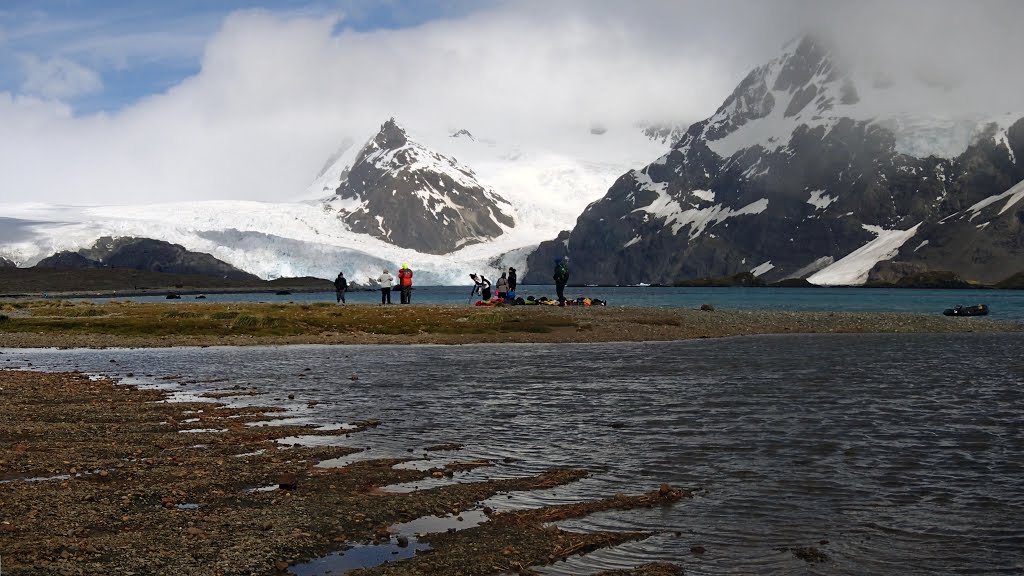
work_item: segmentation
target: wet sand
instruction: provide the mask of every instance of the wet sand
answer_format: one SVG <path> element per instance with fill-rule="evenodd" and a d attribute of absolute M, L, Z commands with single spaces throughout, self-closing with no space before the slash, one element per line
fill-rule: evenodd
<path fill-rule="evenodd" d="M 317 462 L 354 452 L 353 448 L 285 446 L 274 440 L 295 435 L 349 435 L 357 442 L 358 431 L 385 422 L 356 422 L 353 430 L 338 431 L 289 426 L 245 426 L 274 416 L 275 409 L 234 409 L 211 403 L 166 403 L 166 393 L 136 388 L 75 373 L 46 373 L 0 370 L 0 550 L 5 574 L 284 574 L 294 564 L 358 544 L 385 543 L 403 545 L 387 527 L 425 516 L 463 513 L 499 492 L 550 488 L 584 477 L 584 470 L 553 470 L 534 477 L 459 484 L 402 494 L 383 491 L 379 487 L 431 477 L 451 476 L 459 470 L 483 466 L 501 466 L 501 462 L 471 461 L 421 471 L 393 468 L 398 460 L 363 461 L 340 468 L 316 468 Z M 364 574 L 455 574 L 532 573 L 529 568 L 625 541 L 647 538 L 647 533 L 567 533 L 548 523 L 602 510 L 674 505 L 691 494 L 681 489 L 654 486 L 649 493 L 532 510 L 500 513 L 484 508 L 488 521 L 466 530 L 421 536 L 419 542 L 432 548 L 405 561 L 353 573 Z M 617 574 L 656 575 L 682 573 L 678 566 L 656 564 Z M 273 489 L 281 483 L 295 485 L 293 490 Z M 410 458 L 427 454 L 421 447 Z"/>

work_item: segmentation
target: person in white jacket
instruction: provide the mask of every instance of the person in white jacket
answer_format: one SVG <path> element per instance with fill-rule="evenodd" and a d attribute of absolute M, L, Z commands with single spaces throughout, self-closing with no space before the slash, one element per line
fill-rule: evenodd
<path fill-rule="evenodd" d="M 391 304 L 391 291 L 394 279 L 387 269 L 384 269 L 382 274 L 378 277 L 377 281 L 381 290 L 381 305 Z"/>

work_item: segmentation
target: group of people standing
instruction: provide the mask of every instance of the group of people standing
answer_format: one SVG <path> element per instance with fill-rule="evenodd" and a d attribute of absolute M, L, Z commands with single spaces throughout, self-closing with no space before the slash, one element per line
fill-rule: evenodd
<path fill-rule="evenodd" d="M 411 304 L 412 282 L 413 272 L 407 264 L 402 264 L 398 272 L 398 285 L 394 288 L 400 292 L 400 304 Z M 394 277 L 389 272 L 385 267 L 382 274 L 377 278 L 377 282 L 380 287 L 381 295 L 381 305 L 388 305 L 392 304 L 391 299 L 392 286 L 395 281 Z"/>
<path fill-rule="evenodd" d="M 413 272 L 407 264 L 402 264 L 398 274 L 399 285 L 394 288 L 400 292 L 400 304 L 411 304 L 412 282 Z M 391 299 L 392 286 L 395 280 L 386 267 L 376 280 L 381 290 L 381 305 L 387 305 L 392 304 Z M 346 304 L 345 294 L 348 288 L 348 282 L 342 270 L 334 281 L 337 303 Z"/>
<path fill-rule="evenodd" d="M 508 271 L 502 273 L 495 286 L 495 297 L 505 300 L 515 298 L 515 292 L 517 285 L 517 276 L 515 267 L 509 267 Z M 486 301 L 490 301 L 492 294 L 492 285 L 491 281 L 481 274 L 470 273 L 469 277 L 474 281 L 474 287 L 470 294 L 471 300 L 474 295 L 479 295 L 481 300 Z"/>
<path fill-rule="evenodd" d="M 516 269 L 510 266 L 507 272 L 503 272 L 494 287 L 496 297 L 503 300 L 512 300 L 516 299 L 517 277 Z M 558 301 L 560 306 L 565 306 L 564 289 L 569 278 L 568 257 L 555 260 L 555 268 L 553 278 L 555 282 Z M 395 289 L 400 290 L 400 304 L 411 304 L 413 270 L 403 263 L 398 273 L 398 285 Z M 492 283 L 485 276 L 471 273 L 470 277 L 475 284 L 470 297 L 479 294 L 482 301 L 490 301 L 492 296 Z M 395 279 L 386 268 L 376 280 L 381 290 L 381 305 L 391 305 L 391 293 Z M 345 295 L 349 284 L 342 271 L 334 281 L 338 303 L 346 304 Z"/>

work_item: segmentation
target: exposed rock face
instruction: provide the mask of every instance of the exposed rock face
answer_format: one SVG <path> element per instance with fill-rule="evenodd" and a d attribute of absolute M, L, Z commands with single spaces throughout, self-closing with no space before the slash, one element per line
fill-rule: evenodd
<path fill-rule="evenodd" d="M 63 270 L 78 270 L 103 267 L 103 264 L 78 253 L 69 251 L 61 251 L 39 261 L 34 267 Z"/>
<path fill-rule="evenodd" d="M 913 262 L 887 261 L 881 262 L 874 266 L 870 272 L 867 280 L 867 284 L 895 284 L 903 278 L 926 273 L 928 270 L 927 266 L 921 263 Z"/>
<path fill-rule="evenodd" d="M 13 268 L 18 267 L 16 263 L 4 257 L 0 257 L 0 268 Z"/>
<path fill-rule="evenodd" d="M 1010 289 L 1024 289 L 1024 271 L 1020 271 L 1000 281 L 995 286 L 999 288 Z"/>
<path fill-rule="evenodd" d="M 993 282 L 1024 266 L 1024 187 L 1024 119 L 975 124 L 973 143 L 948 157 L 921 153 L 937 134 L 946 134 L 941 123 L 911 122 L 901 117 L 879 119 L 866 113 L 854 77 L 835 64 L 828 46 L 812 37 L 803 38 L 781 57 L 751 72 L 712 117 L 689 127 L 668 153 L 647 166 L 621 176 L 604 197 L 586 208 L 568 238 L 567 249 L 573 260 L 573 283 L 670 283 L 686 279 L 729 276 L 749 271 L 769 282 L 790 278 L 806 278 L 818 284 L 862 284 L 875 263 L 891 259 L 958 273 L 969 281 Z M 546 269 L 551 250 L 543 246 L 529 258 L 529 269 Z"/>
<path fill-rule="evenodd" d="M 382 126 L 379 132 L 361 151 L 328 205 L 351 230 L 371 235 L 399 246 L 433 254 L 449 253 L 461 247 L 495 238 L 514 225 L 510 204 L 477 181 L 474 173 L 454 159 L 431 150 L 409 139 L 405 131 L 392 119 Z M 460 131 L 452 136 L 473 138 L 467 131 Z"/>
<path fill-rule="evenodd" d="M 245 272 L 206 253 L 192 252 L 179 245 L 163 241 L 144 238 L 116 238 L 104 237 L 97 240 L 91 249 L 79 250 L 79 256 L 107 267 L 136 269 L 156 272 L 210 276 L 235 280 L 260 280 L 257 276 Z"/>
<path fill-rule="evenodd" d="M 941 219 L 924 223 L 918 234 L 923 240 L 904 244 L 894 260 L 919 263 L 928 269 L 954 271 L 965 279 L 987 283 L 994 283 L 1004 279 L 1014 271 L 1024 269 L 1024 201 L 1024 182 L 1019 183 L 1000 194 L 980 195 L 979 190 L 997 190 L 1004 185 L 1004 171 L 996 167 L 991 161 L 999 155 L 993 150 L 979 150 L 977 156 L 962 158 L 963 171 L 951 188 L 957 192 L 950 207 L 956 211 Z M 978 147 L 991 148 L 991 140 Z"/>
<path fill-rule="evenodd" d="M 556 260 L 560 260 L 568 255 L 568 243 L 570 235 L 569 231 L 562 231 L 556 239 L 542 242 L 538 247 L 528 258 L 529 268 L 525 275 L 518 280 L 523 284 L 553 284 L 553 273 Z M 575 284 L 579 283 L 571 269 L 570 283 Z"/>

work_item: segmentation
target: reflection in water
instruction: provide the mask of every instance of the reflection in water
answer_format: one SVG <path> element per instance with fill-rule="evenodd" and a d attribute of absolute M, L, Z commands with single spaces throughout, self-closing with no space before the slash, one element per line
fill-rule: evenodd
<path fill-rule="evenodd" d="M 665 508 L 604 512 L 561 524 L 575 530 L 617 529 L 653 531 L 653 538 L 602 551 L 545 569 L 551 573 L 578 574 L 660 560 L 681 562 L 691 574 L 813 573 L 828 574 L 963 574 L 1020 573 L 1024 564 L 1024 432 L 1024 335 L 920 335 L 777 336 L 653 344 L 374 347 L 370 346 L 6 351 L 4 365 L 111 373 L 110 358 L 117 358 L 116 370 L 135 373 L 133 383 L 163 385 L 191 394 L 242 386 L 265 394 L 226 399 L 241 406 L 271 404 L 288 408 L 281 416 L 325 425 L 379 418 L 381 427 L 330 440 L 364 450 L 348 458 L 421 458 L 425 447 L 444 442 L 461 442 L 460 460 L 491 459 L 496 466 L 473 470 L 438 483 L 524 475 L 555 467 L 587 467 L 593 475 L 571 485 L 533 493 L 512 493 L 487 500 L 496 511 L 655 489 L 662 482 L 698 490 L 696 497 Z M 808 564 L 789 549 L 813 546 L 828 556 L 827 562 Z M 178 374 L 195 381 L 225 379 L 182 386 L 158 378 Z M 308 367 L 307 378 L 293 377 Z M 433 481 L 414 483 L 422 490 Z"/>
<path fill-rule="evenodd" d="M 390 542 L 385 544 L 371 545 L 358 544 L 341 551 L 304 563 L 289 567 L 289 573 L 299 576 L 333 576 L 343 574 L 353 569 L 377 566 L 389 562 L 410 558 L 419 551 L 425 551 L 431 549 L 428 545 L 418 542 L 413 538 L 409 538 L 405 545 L 401 545 L 394 539 Z"/>
<path fill-rule="evenodd" d="M 487 517 L 482 510 L 469 510 L 455 515 L 437 516 L 423 516 L 412 521 L 394 525 L 390 528 L 397 534 L 412 535 L 418 535 L 461 530 L 477 526 L 486 521 Z"/>

